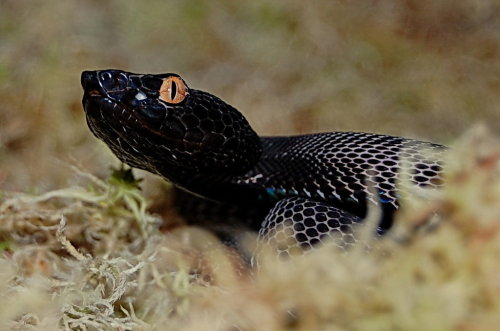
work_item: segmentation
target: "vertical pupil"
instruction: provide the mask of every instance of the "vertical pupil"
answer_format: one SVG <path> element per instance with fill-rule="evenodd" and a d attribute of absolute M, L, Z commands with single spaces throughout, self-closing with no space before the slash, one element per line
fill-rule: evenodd
<path fill-rule="evenodd" d="M 176 96 L 177 88 L 176 84 L 173 80 L 171 83 L 171 92 L 170 90 L 171 94 L 171 100 L 174 100 L 175 96 Z"/>

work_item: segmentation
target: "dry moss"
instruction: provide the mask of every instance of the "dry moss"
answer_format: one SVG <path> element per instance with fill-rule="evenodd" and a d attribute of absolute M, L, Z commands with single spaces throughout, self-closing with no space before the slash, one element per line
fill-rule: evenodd
<path fill-rule="evenodd" d="M 328 245 L 307 255 L 278 263 L 274 254 L 262 255 L 260 269 L 243 272 L 232 254 L 218 244 L 213 237 L 199 229 L 181 227 L 167 233 L 159 233 L 159 218 L 146 212 L 146 203 L 134 180 L 101 180 L 82 172 L 86 185 L 35 195 L 4 192 L 0 207 L 0 232 L 4 241 L 0 272 L 0 290 L 4 308 L 0 312 L 0 327 L 22 330 L 55 329 L 108 329 L 227 330 L 237 328 L 248 330 L 314 329 L 395 330 L 447 329 L 490 330 L 500 323 L 500 266 L 497 261 L 500 251 L 500 143 L 483 129 L 476 128 L 462 138 L 450 152 L 445 188 L 434 194 L 431 202 L 416 198 L 399 213 L 396 230 L 385 240 L 371 239 L 372 250 L 356 249 L 344 255 Z M 434 217 L 431 229 L 422 226 Z"/>

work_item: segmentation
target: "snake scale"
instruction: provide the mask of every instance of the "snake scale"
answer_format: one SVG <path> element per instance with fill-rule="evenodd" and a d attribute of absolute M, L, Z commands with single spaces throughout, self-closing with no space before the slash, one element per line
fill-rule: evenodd
<path fill-rule="evenodd" d="M 88 125 L 95 136 L 106 143 L 122 162 L 161 176 L 189 195 L 223 206 L 250 206 L 262 214 L 245 224 L 258 232 L 261 241 L 275 246 L 279 255 L 286 255 L 298 250 L 309 249 L 326 238 L 332 237 L 338 246 L 344 248 L 356 242 L 355 224 L 361 222 L 366 215 L 369 204 L 377 204 L 383 212 L 376 232 L 381 235 L 391 228 L 394 213 L 398 208 L 401 194 L 410 190 L 407 186 L 397 184 L 398 174 L 403 173 L 408 177 L 407 185 L 438 188 L 442 182 L 442 153 L 447 149 L 440 145 L 386 135 L 352 132 L 331 132 L 295 136 L 259 137 L 240 112 L 214 95 L 188 87 L 184 80 L 176 74 L 136 74 L 118 70 L 83 71 L 81 78 L 84 94 L 82 101 Z"/>

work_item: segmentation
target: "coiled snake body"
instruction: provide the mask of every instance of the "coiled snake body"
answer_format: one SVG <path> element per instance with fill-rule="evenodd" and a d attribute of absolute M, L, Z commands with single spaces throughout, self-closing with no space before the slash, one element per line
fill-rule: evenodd
<path fill-rule="evenodd" d="M 250 227 L 258 230 L 261 240 L 276 244 L 278 233 L 285 237 L 285 242 L 277 245 L 280 254 L 287 254 L 296 249 L 308 248 L 326 237 L 335 237 L 338 245 L 343 247 L 357 240 L 353 224 L 361 222 L 370 202 L 379 205 L 383 211 L 378 230 L 381 235 L 391 227 L 393 214 L 399 205 L 398 200 L 403 187 L 395 188 L 399 172 L 406 174 L 410 183 L 422 186 L 439 186 L 441 182 L 440 154 L 446 149 L 442 146 L 398 137 L 375 134 L 351 132 L 335 132 L 283 137 L 259 137 L 239 111 L 212 94 L 189 88 L 177 74 L 142 75 L 117 70 L 83 71 L 81 80 L 84 91 L 83 103 L 89 128 L 96 136 L 107 144 L 118 158 L 131 166 L 158 174 L 190 194 L 227 205 L 249 205 L 268 215 L 249 223 Z M 422 153 L 423 148 L 432 152 Z"/>

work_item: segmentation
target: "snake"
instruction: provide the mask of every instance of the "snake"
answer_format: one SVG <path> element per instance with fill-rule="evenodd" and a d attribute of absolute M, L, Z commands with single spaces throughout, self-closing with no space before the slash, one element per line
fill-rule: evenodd
<path fill-rule="evenodd" d="M 443 154 L 447 148 L 442 145 L 406 138 L 372 133 L 339 131 L 287 136 L 259 136 L 237 109 L 212 94 L 189 87 L 179 75 L 173 73 L 155 74 L 139 74 L 113 69 L 82 72 L 81 82 L 84 92 L 82 101 L 87 123 L 92 133 L 106 144 L 121 161 L 134 168 L 139 168 L 160 176 L 173 184 L 179 191 L 201 203 L 205 201 L 225 208 L 238 207 L 259 211 L 244 226 L 257 232 L 260 242 L 274 246 L 280 257 L 310 250 L 329 240 L 342 249 L 355 245 L 358 239 L 358 225 L 363 222 L 371 206 L 377 206 L 381 212 L 375 231 L 375 236 L 382 236 L 392 228 L 395 214 L 404 198 L 414 187 L 439 188 L 443 182 Z"/>

